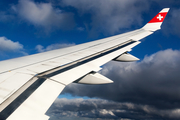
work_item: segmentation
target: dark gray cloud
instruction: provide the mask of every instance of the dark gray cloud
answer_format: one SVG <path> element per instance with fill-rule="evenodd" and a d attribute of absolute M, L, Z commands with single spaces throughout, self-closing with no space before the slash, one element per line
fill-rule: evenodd
<path fill-rule="evenodd" d="M 80 99 L 82 98 L 76 99 L 71 99 L 61 98 L 63 99 L 58 99 L 56 100 L 48 111 L 47 114 L 51 117 L 50 120 L 62 119 L 64 120 L 65 118 L 68 119 L 76 118 L 83 119 L 88 119 L 89 117 L 89 120 L 97 118 L 110 120 L 115 119 L 121 119 L 132 120 L 137 119 L 135 120 L 144 119 L 156 119 L 160 120 L 169 119 L 173 120 L 172 119 L 176 120 L 180 117 L 179 112 L 178 110 L 159 110 L 147 105 L 143 105 L 130 103 L 126 103 L 116 102 L 100 99 Z"/>
<path fill-rule="evenodd" d="M 105 85 L 85 85 L 71 84 L 65 88 L 64 93 L 69 93 L 73 95 L 93 97 L 110 100 L 115 101 L 119 103 L 130 103 L 133 105 L 138 105 L 142 106 L 143 113 L 150 114 L 152 114 L 157 117 L 162 117 L 162 119 L 179 119 L 180 117 L 180 76 L 179 72 L 180 70 L 180 51 L 176 50 L 169 49 L 161 51 L 149 56 L 145 56 L 143 60 L 139 62 L 129 63 L 125 63 L 111 62 L 104 66 L 101 73 L 113 80 L 114 82 L 113 84 Z M 131 116 L 135 119 L 136 117 Z"/>
<path fill-rule="evenodd" d="M 180 22 L 180 17 L 179 12 L 180 14 L 180 8 L 175 8 L 177 9 L 172 9 L 172 11 L 170 15 L 172 16 L 167 20 L 167 23 L 165 27 L 166 27 L 166 32 L 165 30 L 166 34 L 172 34 L 176 35 L 180 37 L 179 30 L 180 32 L 180 27 L 179 20 Z"/>

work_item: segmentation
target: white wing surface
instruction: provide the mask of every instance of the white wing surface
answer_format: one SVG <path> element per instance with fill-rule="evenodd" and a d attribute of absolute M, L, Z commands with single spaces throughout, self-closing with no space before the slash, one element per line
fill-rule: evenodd
<path fill-rule="evenodd" d="M 170 8 L 165 8 L 148 23 L 140 29 L 126 33 L 95 41 L 61 49 L 51 51 L 28 56 L 13 59 L 0 62 L 0 119 L 15 120 L 46 120 L 50 119 L 45 114 L 48 109 L 64 88 L 67 85 L 73 82 L 84 84 L 99 84 L 112 83 L 113 81 L 97 73 L 101 68 L 101 66 L 108 62 L 112 60 L 121 61 L 135 61 L 139 59 L 127 53 L 135 46 L 139 44 L 141 39 L 151 34 L 155 31 L 159 29 L 166 15 Z"/>

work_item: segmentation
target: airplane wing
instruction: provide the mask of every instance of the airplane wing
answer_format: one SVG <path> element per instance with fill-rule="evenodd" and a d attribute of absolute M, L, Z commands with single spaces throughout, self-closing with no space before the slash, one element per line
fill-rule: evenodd
<path fill-rule="evenodd" d="M 157 30 L 159 30 L 162 23 L 166 15 L 170 8 L 166 8 L 161 11 L 149 22 L 143 27 L 139 29 L 133 31 L 99 40 L 61 49 L 46 52 L 23 57 L 2 61 L 0 63 L 0 119 L 15 120 L 47 120 L 50 118 L 45 115 L 46 112 L 54 101 L 65 87 L 69 84 L 73 82 L 84 84 L 97 84 L 112 83 L 113 81 L 98 73 L 102 65 L 112 60 L 119 61 L 135 61 L 139 59 L 127 53 L 135 46 L 139 44 L 141 39 L 151 34 Z"/>

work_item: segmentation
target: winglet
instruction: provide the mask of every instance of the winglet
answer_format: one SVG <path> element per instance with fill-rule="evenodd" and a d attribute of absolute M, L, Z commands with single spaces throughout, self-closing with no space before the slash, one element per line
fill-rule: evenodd
<path fill-rule="evenodd" d="M 143 29 L 151 31 L 155 31 L 161 29 L 161 25 L 165 18 L 170 8 L 165 8 L 163 9 L 151 20 L 143 27 Z"/>

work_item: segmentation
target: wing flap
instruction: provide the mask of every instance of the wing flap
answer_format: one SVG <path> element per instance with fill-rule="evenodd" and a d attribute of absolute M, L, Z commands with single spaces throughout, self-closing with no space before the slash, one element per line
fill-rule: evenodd
<path fill-rule="evenodd" d="M 49 64 L 39 64 L 41 65 L 34 66 L 30 68 L 26 69 L 32 71 L 37 73 L 37 74 L 42 72 L 47 71 L 54 68 L 56 66 L 53 66 Z"/>
<path fill-rule="evenodd" d="M 6 100 L 7 98 L 13 94 L 28 81 L 34 76 L 30 74 L 20 73 L 11 73 L 14 74 L 9 77 L 5 79 L 3 79 L 5 80 L 1 82 L 0 87 L 0 104 Z"/>
<path fill-rule="evenodd" d="M 63 90 L 65 86 L 57 82 L 47 79 L 38 89 L 29 96 L 29 98 L 24 101 L 21 105 L 21 106 L 16 109 L 17 110 L 13 112 L 10 117 L 7 118 L 7 120 L 42 120 L 43 117 L 43 120 L 47 120 L 50 118 L 43 114 L 48 110 L 49 107 L 58 96 L 62 90 Z"/>

